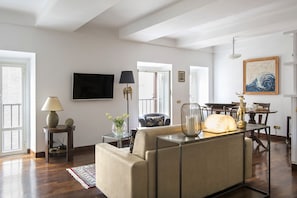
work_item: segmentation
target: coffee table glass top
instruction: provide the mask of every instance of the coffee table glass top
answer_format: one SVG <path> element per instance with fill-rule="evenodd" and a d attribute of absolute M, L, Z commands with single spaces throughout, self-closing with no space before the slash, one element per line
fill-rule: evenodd
<path fill-rule="evenodd" d="M 113 133 L 109 133 L 104 135 L 101 137 L 107 138 L 114 139 L 118 140 L 116 139 L 121 139 L 130 138 L 131 136 L 131 134 L 127 133 L 123 133 L 123 135 L 116 135 Z"/>

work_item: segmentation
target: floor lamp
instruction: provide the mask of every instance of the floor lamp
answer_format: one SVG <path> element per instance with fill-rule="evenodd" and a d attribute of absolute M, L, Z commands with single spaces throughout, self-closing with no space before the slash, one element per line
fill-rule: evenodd
<path fill-rule="evenodd" d="M 127 85 L 123 90 L 124 98 L 126 99 L 127 103 L 127 113 L 129 116 L 127 119 L 127 129 L 129 134 L 130 134 L 129 121 L 130 116 L 129 114 L 129 95 L 130 93 L 130 98 L 132 101 L 132 88 L 127 84 L 131 84 L 135 82 L 134 81 L 133 72 L 131 71 L 122 71 L 119 83 L 121 84 L 125 84 Z"/>

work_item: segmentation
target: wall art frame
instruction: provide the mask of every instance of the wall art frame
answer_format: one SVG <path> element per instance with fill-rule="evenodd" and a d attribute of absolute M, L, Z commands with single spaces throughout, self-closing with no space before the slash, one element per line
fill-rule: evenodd
<path fill-rule="evenodd" d="M 178 71 L 178 82 L 185 82 L 185 71 Z"/>
<path fill-rule="evenodd" d="M 257 58 L 244 60 L 243 63 L 243 93 L 249 95 L 275 95 L 279 94 L 279 57 L 277 56 L 270 56 L 272 57 Z"/>

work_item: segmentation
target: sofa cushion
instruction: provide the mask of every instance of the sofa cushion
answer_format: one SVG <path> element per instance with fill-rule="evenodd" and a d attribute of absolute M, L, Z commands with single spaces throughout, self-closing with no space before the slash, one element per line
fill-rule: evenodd
<path fill-rule="evenodd" d="M 146 126 L 148 127 L 163 126 L 164 124 L 164 116 L 147 116 L 146 119 Z"/>
<path fill-rule="evenodd" d="M 162 135 L 166 135 L 170 134 L 181 133 L 181 125 L 169 125 L 169 126 L 149 127 L 139 128 L 136 134 L 135 141 L 134 139 L 134 144 L 132 153 L 142 158 L 143 159 L 145 159 L 145 152 L 149 150 L 155 150 L 156 146 L 156 137 Z M 160 142 L 159 145 L 160 148 L 171 146 L 176 144 L 165 142 Z"/>

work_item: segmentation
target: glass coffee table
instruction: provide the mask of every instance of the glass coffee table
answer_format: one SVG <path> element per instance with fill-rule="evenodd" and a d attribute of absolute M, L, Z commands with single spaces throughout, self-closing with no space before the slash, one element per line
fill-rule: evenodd
<path fill-rule="evenodd" d="M 117 147 L 122 148 L 123 144 L 121 143 L 125 140 L 130 140 L 131 136 L 132 135 L 128 133 L 124 133 L 124 134 L 119 136 L 114 134 L 115 133 L 108 133 L 110 134 L 106 134 L 102 136 L 102 142 L 104 143 L 106 139 L 108 139 L 112 141 L 116 141 L 117 143 Z"/>

